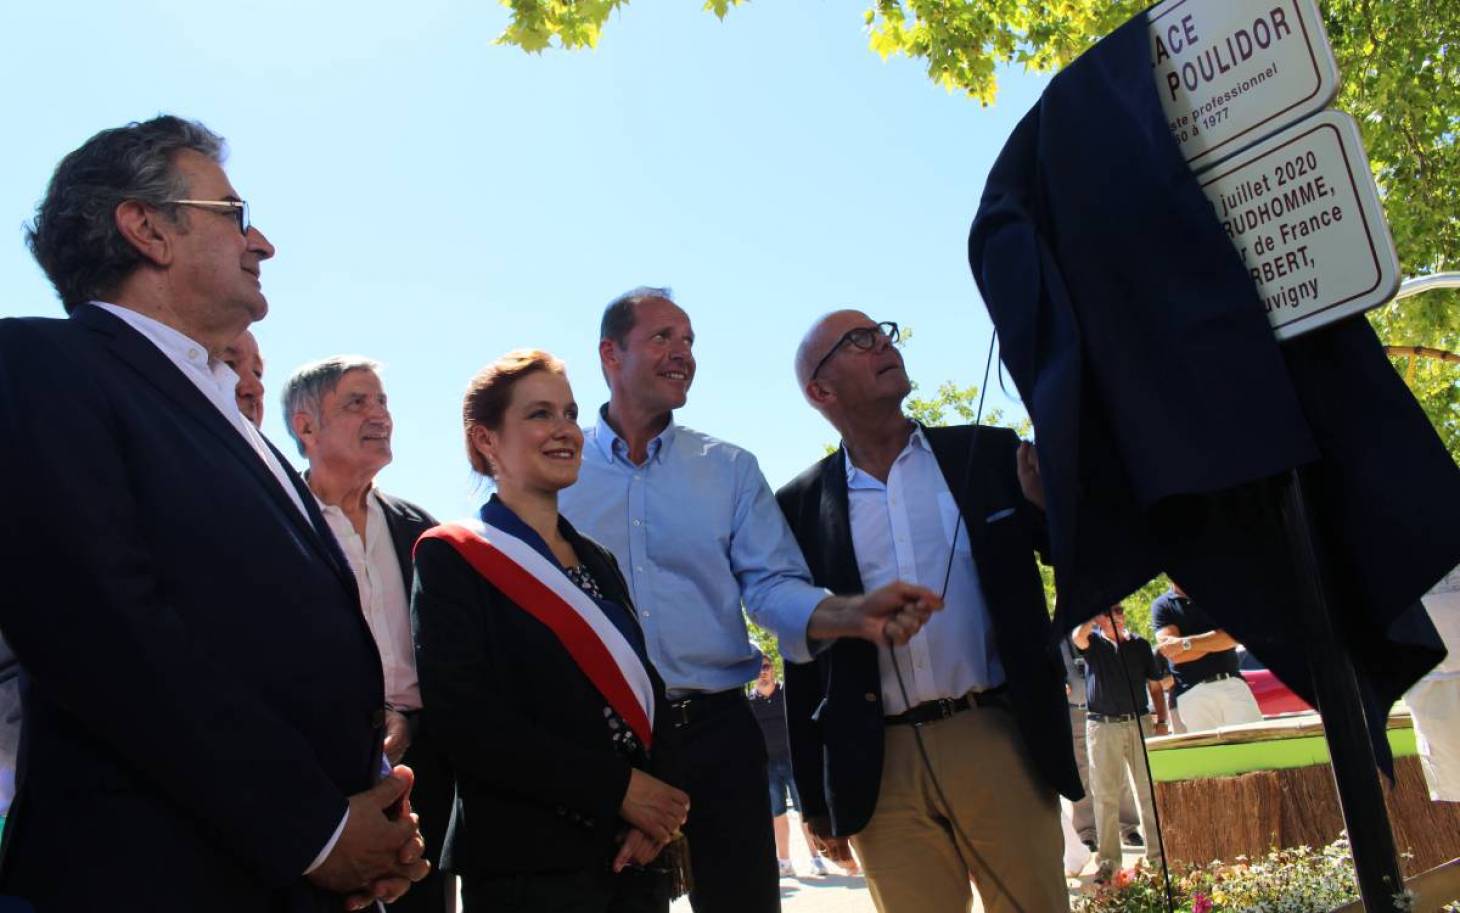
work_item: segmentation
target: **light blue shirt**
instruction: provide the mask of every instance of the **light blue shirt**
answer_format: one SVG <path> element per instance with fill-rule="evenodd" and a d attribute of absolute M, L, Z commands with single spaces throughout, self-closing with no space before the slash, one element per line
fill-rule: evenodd
<path fill-rule="evenodd" d="M 978 579 L 966 525 L 960 524 L 960 512 L 921 429 L 917 428 L 892 466 L 886 484 L 846 460 L 851 533 L 861 580 L 866 591 L 903 579 L 942 593 L 945 573 L 949 573 L 944 607 L 896 655 L 911 704 L 952 697 L 1001 685 L 1006 680 L 993 637 L 991 620 Z M 885 712 L 893 715 L 907 709 L 892 666 L 893 654 L 883 644 L 878 651 Z M 955 552 L 949 574 L 950 549 Z"/>
<path fill-rule="evenodd" d="M 613 552 L 626 578 L 652 660 L 671 694 L 720 691 L 744 685 L 759 674 L 760 653 L 750 642 L 742 610 L 778 637 L 782 655 L 794 662 L 812 659 L 805 632 L 813 610 L 829 593 L 812 585 L 806 563 L 752 453 L 672 422 L 649 444 L 647 461 L 638 467 L 629 461 L 626 444 L 601 416 L 597 426 L 586 430 L 579 482 L 559 493 L 559 511 L 577 528 Z"/>

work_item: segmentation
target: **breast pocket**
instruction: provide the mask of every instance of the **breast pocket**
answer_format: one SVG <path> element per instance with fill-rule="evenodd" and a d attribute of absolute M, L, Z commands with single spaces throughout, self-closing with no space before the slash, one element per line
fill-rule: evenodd
<path fill-rule="evenodd" d="M 971 554 L 971 536 L 969 528 L 962 522 L 962 517 L 957 504 L 951 493 L 941 492 L 938 496 L 939 513 L 947 541 L 951 544 L 956 542 L 955 551 L 960 554 Z"/>

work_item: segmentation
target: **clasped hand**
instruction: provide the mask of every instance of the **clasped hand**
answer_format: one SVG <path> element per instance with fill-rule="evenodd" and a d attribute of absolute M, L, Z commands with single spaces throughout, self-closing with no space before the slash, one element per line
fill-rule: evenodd
<path fill-rule="evenodd" d="M 689 810 L 689 798 L 686 793 L 638 769 L 632 769 L 628 786 L 620 808 L 620 816 L 630 825 L 613 865 L 614 872 L 620 871 L 630 863 L 641 865 L 652 861 L 677 833 L 687 818 Z"/>
<path fill-rule="evenodd" d="M 424 858 L 424 841 L 419 831 L 417 816 L 410 811 L 409 796 L 414 774 L 408 767 L 396 766 L 388 777 L 369 790 L 350 796 L 348 816 L 343 831 L 324 861 L 307 876 L 318 887 L 345 896 L 345 909 L 362 910 L 378 899 L 390 903 L 404 894 L 411 884 L 424 878 L 431 868 Z"/>

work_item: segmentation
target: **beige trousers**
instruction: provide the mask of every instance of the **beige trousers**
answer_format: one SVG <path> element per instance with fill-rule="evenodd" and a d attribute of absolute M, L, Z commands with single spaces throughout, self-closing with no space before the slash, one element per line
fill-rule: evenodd
<path fill-rule="evenodd" d="M 946 804 L 929 778 L 917 748 L 913 726 L 886 726 L 884 763 L 876 808 L 866 828 L 851 839 L 862 861 L 871 894 L 879 913 L 968 913 L 973 904 L 970 876 L 988 913 L 1057 913 L 1070 909 L 1063 871 L 1063 838 L 1056 792 L 1038 779 L 1009 710 L 975 707 L 920 729 Z"/>
<path fill-rule="evenodd" d="M 1096 820 L 1099 867 L 1104 874 L 1111 874 L 1122 867 L 1121 837 L 1118 825 L 1118 797 L 1122 784 L 1133 781 L 1146 845 L 1145 856 L 1152 866 L 1159 867 L 1162 856 L 1162 844 L 1155 822 L 1154 798 L 1145 765 L 1144 750 L 1144 718 L 1123 722 L 1100 722 L 1087 717 L 1087 743 L 1089 754 L 1089 772 Z"/>

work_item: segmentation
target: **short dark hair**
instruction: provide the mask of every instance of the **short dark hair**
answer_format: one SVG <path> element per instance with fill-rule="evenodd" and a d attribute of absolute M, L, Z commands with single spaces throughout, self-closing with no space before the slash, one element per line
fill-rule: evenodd
<path fill-rule="evenodd" d="M 479 425 L 491 430 L 500 428 L 502 420 L 511 401 L 512 390 L 518 381 L 531 374 L 541 371 L 566 375 L 565 365 L 561 360 L 546 351 L 531 349 L 519 349 L 507 353 L 482 369 L 470 380 L 463 400 L 463 427 L 468 458 L 473 469 L 487 478 L 494 478 L 494 472 L 488 461 L 472 444 L 471 433 L 473 427 Z"/>
<path fill-rule="evenodd" d="M 124 238 L 115 223 L 115 210 L 122 201 L 135 200 L 163 208 L 168 200 L 187 196 L 187 184 L 175 167 L 175 155 L 182 150 L 194 150 L 219 163 L 224 159 L 224 140 L 199 123 L 164 114 L 146 122 L 135 122 L 98 133 L 61 160 L 26 232 L 27 244 L 59 295 L 66 312 L 89 300 L 109 297 L 143 260 L 141 254 Z M 168 216 L 179 222 L 186 217 L 174 206 Z"/>
<path fill-rule="evenodd" d="M 673 302 L 672 291 L 669 287 L 640 286 L 621 294 L 608 304 L 603 313 L 600 331 L 600 340 L 610 339 L 621 348 L 626 347 L 628 335 L 636 324 L 635 307 L 644 300 L 659 299 Z"/>

